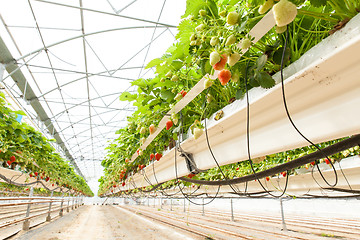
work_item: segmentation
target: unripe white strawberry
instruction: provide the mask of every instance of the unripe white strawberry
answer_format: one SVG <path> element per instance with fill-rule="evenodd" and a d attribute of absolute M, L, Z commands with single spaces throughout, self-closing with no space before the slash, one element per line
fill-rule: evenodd
<path fill-rule="evenodd" d="M 349 156 L 350 155 L 350 151 L 348 150 L 344 150 L 346 151 L 342 151 L 342 155 L 345 157 Z"/>
<path fill-rule="evenodd" d="M 219 62 L 221 59 L 221 57 L 219 53 L 217 52 L 212 52 L 210 55 L 210 65 L 212 66 Z"/>
<path fill-rule="evenodd" d="M 202 9 L 200 10 L 199 11 L 199 15 L 203 17 L 207 15 L 207 11 Z"/>
<path fill-rule="evenodd" d="M 183 97 L 181 93 L 178 93 L 174 98 L 176 101 L 181 100 Z"/>
<path fill-rule="evenodd" d="M 213 81 L 213 80 L 209 78 L 206 78 L 204 82 L 204 89 L 206 89 L 210 87 L 211 85 L 212 87 Z"/>
<path fill-rule="evenodd" d="M 177 75 L 173 75 L 171 79 L 171 81 L 175 82 L 179 80 L 178 76 Z"/>
<path fill-rule="evenodd" d="M 248 49 L 251 45 L 251 40 L 247 38 L 246 38 L 242 40 L 241 43 L 241 47 L 243 50 Z"/>
<path fill-rule="evenodd" d="M 258 10 L 259 14 L 265 14 L 274 4 L 274 0 L 266 0 L 265 3 L 260 6 Z"/>
<path fill-rule="evenodd" d="M 210 41 L 210 45 L 213 46 L 217 45 L 219 42 L 219 38 L 217 37 L 212 37 Z"/>
<path fill-rule="evenodd" d="M 170 70 L 165 76 L 165 77 L 170 78 L 172 77 L 172 72 Z"/>
<path fill-rule="evenodd" d="M 275 29 L 276 33 L 280 34 L 286 31 L 287 30 L 287 26 L 281 26 L 283 27 L 275 26 Z"/>
<path fill-rule="evenodd" d="M 229 66 L 233 66 L 239 61 L 241 56 L 240 55 L 240 54 L 235 52 L 235 53 L 230 54 L 230 56 L 228 58 L 228 62 L 227 62 Z"/>
<path fill-rule="evenodd" d="M 227 19 L 227 23 L 230 25 L 234 25 L 238 23 L 239 15 L 238 13 L 234 12 L 230 12 L 229 14 L 228 12 Z"/>
<path fill-rule="evenodd" d="M 145 143 L 146 139 L 145 137 L 141 138 L 140 141 L 141 145 L 143 145 Z"/>
<path fill-rule="evenodd" d="M 287 0 L 280 0 L 278 3 L 273 6 L 273 13 L 275 21 L 277 26 L 282 27 L 280 26 L 285 26 L 290 23 L 294 20 L 297 14 L 297 9 L 296 5 L 291 2 Z"/>
<path fill-rule="evenodd" d="M 171 115 L 171 119 L 174 125 L 177 125 L 178 123 L 178 119 L 179 121 L 178 115 L 176 113 L 172 113 Z"/>
<path fill-rule="evenodd" d="M 198 32 L 202 32 L 206 27 L 206 25 L 205 24 L 201 24 L 194 29 Z"/>
<path fill-rule="evenodd" d="M 234 35 L 230 35 L 227 39 L 225 43 L 225 46 L 229 46 L 235 43 L 236 41 L 236 37 Z"/>
<path fill-rule="evenodd" d="M 197 139 L 202 135 L 203 131 L 202 129 L 195 127 L 193 131 L 194 133 L 194 139 L 196 140 Z"/>
<path fill-rule="evenodd" d="M 146 132 L 146 128 L 145 127 L 141 127 L 140 132 L 140 134 L 145 134 Z"/>

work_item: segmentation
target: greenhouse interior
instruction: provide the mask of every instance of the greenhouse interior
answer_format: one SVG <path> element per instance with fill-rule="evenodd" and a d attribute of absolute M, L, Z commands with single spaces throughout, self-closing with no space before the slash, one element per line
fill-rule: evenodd
<path fill-rule="evenodd" d="M 262 239 L 266 240 L 291 239 L 309 240 L 334 239 L 360 240 L 360 0 L 97 0 L 1 0 L 0 5 L 0 239 L 36 240 L 199 239 Z"/>

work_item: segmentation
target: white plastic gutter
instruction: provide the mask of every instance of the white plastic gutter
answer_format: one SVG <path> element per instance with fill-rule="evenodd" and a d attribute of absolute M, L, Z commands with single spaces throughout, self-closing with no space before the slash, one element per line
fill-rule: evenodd
<path fill-rule="evenodd" d="M 284 70 L 286 99 L 290 113 L 296 125 L 304 135 L 314 142 L 318 143 L 360 133 L 360 79 L 359 75 L 360 65 L 360 15 L 357 15 L 341 30 L 330 36 L 304 54 L 300 59 L 292 64 Z M 263 156 L 309 145 L 294 129 L 287 118 L 282 100 L 281 83 L 270 89 L 255 88 L 249 91 L 250 103 L 250 146 L 252 158 Z M 224 165 L 241 161 L 247 160 L 246 127 L 246 98 L 234 102 L 223 109 L 224 117 L 217 122 L 211 117 L 207 124 L 210 144 L 219 164 Z M 217 167 L 209 152 L 204 133 L 199 139 L 195 140 L 191 136 L 180 145 L 184 151 L 192 154 L 198 168 L 205 169 Z M 174 149 L 165 154 L 160 161 L 154 163 L 155 175 L 151 164 L 143 170 L 152 184 L 168 181 L 176 178 L 174 163 Z M 185 160 L 178 155 L 177 160 L 178 177 L 189 174 Z M 149 185 L 142 175 L 138 173 L 133 178 L 136 186 L 141 187 Z M 128 183 L 122 190 L 135 188 Z M 280 75 L 278 72 L 274 77 L 279 84 Z"/>

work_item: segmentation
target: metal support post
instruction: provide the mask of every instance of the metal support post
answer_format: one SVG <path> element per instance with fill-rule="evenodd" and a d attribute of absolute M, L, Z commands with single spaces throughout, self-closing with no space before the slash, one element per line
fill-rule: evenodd
<path fill-rule="evenodd" d="M 202 216 L 205 216 L 204 205 L 205 207 L 204 202 L 204 198 L 202 198 Z"/>
<path fill-rule="evenodd" d="M 184 205 L 183 212 L 186 212 L 186 198 L 184 196 Z"/>
<path fill-rule="evenodd" d="M 233 206 L 233 201 L 231 197 L 231 221 L 236 221 L 234 219 Z"/>
<path fill-rule="evenodd" d="M 172 198 L 170 198 L 170 211 L 172 211 Z"/>
<path fill-rule="evenodd" d="M 282 221 L 282 229 L 280 230 L 284 231 L 287 231 L 287 229 L 284 217 L 283 202 L 282 196 L 279 200 L 280 200 L 280 206 Z"/>
<path fill-rule="evenodd" d="M 74 196 L 72 199 L 72 205 L 71 209 L 74 210 Z"/>
<path fill-rule="evenodd" d="M 69 212 L 70 198 L 68 195 L 68 201 L 67 208 L 67 212 Z"/>
<path fill-rule="evenodd" d="M 160 207 L 162 210 L 162 197 L 160 197 Z"/>
<path fill-rule="evenodd" d="M 63 215 L 63 209 L 64 197 L 64 193 L 62 194 L 61 203 L 59 215 L 61 218 Z"/>
<path fill-rule="evenodd" d="M 149 201 L 149 197 L 147 197 L 147 204 L 148 208 L 150 204 Z"/>
<path fill-rule="evenodd" d="M 53 190 L 51 193 L 50 201 L 49 205 L 48 214 L 46 218 L 46 221 L 49 222 L 51 221 L 51 215 L 50 211 L 51 213 L 52 202 L 53 194 Z"/>
<path fill-rule="evenodd" d="M 30 226 L 30 220 L 28 219 L 26 219 L 23 224 L 23 230 L 29 230 Z M 28 207 L 27 205 L 26 216 L 24 217 L 29 217 L 30 215 L 31 199 L 29 201 Z M 34 189 L 32 186 L 30 189 L 29 199 L 30 198 L 34 195 Z"/>

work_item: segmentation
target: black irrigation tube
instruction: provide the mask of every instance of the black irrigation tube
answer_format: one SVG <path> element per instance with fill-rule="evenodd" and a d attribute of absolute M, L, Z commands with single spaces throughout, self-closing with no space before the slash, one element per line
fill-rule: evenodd
<path fill-rule="evenodd" d="M 322 151 L 317 151 L 291 161 L 272 168 L 264 171 L 242 177 L 229 180 L 210 181 L 204 180 L 197 180 L 184 177 L 181 177 L 178 179 L 188 182 L 196 184 L 209 185 L 224 185 L 237 184 L 246 182 L 254 180 L 258 178 L 262 178 L 273 175 L 302 166 L 317 160 L 323 158 L 324 154 L 328 156 L 332 155 L 358 145 L 360 144 L 360 133 L 349 138 L 322 149 Z"/>
<path fill-rule="evenodd" d="M 0 178 L 4 180 L 7 183 L 11 185 L 19 186 L 20 187 L 26 187 L 37 184 L 41 184 L 46 190 L 50 191 L 54 191 L 60 188 L 60 192 L 62 193 L 66 193 L 70 191 L 70 188 L 68 191 L 64 192 L 62 188 L 60 187 L 59 186 L 52 190 L 47 187 L 42 181 L 38 180 L 34 182 L 21 184 L 22 183 L 17 183 L 14 181 L 13 181 L 2 174 L 0 174 Z"/>

